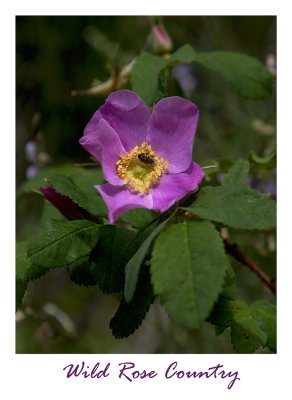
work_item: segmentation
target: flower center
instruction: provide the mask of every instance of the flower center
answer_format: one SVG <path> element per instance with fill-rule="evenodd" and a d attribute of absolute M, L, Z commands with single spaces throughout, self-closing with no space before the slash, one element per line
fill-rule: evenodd
<path fill-rule="evenodd" d="M 151 186 L 154 185 L 162 174 L 168 168 L 169 164 L 164 158 L 160 157 L 153 151 L 151 146 L 144 141 L 141 146 L 137 146 L 129 152 L 120 154 L 120 158 L 117 162 L 117 173 L 120 178 L 134 190 L 142 194 L 146 194 L 149 193 Z"/>

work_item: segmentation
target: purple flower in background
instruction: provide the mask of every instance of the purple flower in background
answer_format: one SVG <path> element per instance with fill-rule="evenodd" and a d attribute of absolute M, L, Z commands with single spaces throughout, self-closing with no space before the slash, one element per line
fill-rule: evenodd
<path fill-rule="evenodd" d="M 26 179 L 30 179 L 35 176 L 39 173 L 38 160 L 38 153 L 36 143 L 33 141 L 28 141 L 25 146 L 25 155 L 27 160 L 33 164 L 29 165 L 26 170 Z"/>
<path fill-rule="evenodd" d="M 33 141 L 28 141 L 25 146 L 25 152 L 27 160 L 33 163 L 35 163 L 37 162 L 38 154 L 36 143 Z"/>
<path fill-rule="evenodd" d="M 39 173 L 39 168 L 35 165 L 30 165 L 26 170 L 26 178 L 29 179 L 33 178 L 35 176 Z"/>
<path fill-rule="evenodd" d="M 97 110 L 85 128 L 84 135 L 80 140 L 80 144 L 101 163 L 104 177 L 108 183 L 95 186 L 106 203 L 109 211 L 108 216 L 111 224 L 118 219 L 121 214 L 133 208 L 146 208 L 161 212 L 165 211 L 191 191 L 197 189 L 204 176 L 204 172 L 197 164 L 192 161 L 192 150 L 199 114 L 197 107 L 191 101 L 175 96 L 162 99 L 155 106 L 152 113 L 138 95 L 128 90 L 120 90 L 111 94 L 101 108 Z"/>
<path fill-rule="evenodd" d="M 198 80 L 196 77 L 195 73 L 194 64 L 188 63 L 181 63 L 183 64 L 178 64 L 173 67 L 172 72 L 175 77 L 180 85 L 181 88 L 184 93 L 187 97 L 189 97 L 193 94 L 196 89 L 198 85 Z"/>
<path fill-rule="evenodd" d="M 264 193 L 268 193 L 270 194 L 272 198 L 276 198 L 277 194 L 277 189 L 276 180 L 273 178 L 266 179 L 260 174 L 258 173 L 254 176 L 249 176 L 248 181 L 250 187 L 256 190 Z"/>
<path fill-rule="evenodd" d="M 175 77 L 179 83 L 181 87 L 182 90 L 187 97 L 191 96 L 197 87 L 198 83 L 198 81 L 195 75 L 194 70 L 194 65 L 191 63 L 182 63 L 174 66 L 172 72 Z"/>

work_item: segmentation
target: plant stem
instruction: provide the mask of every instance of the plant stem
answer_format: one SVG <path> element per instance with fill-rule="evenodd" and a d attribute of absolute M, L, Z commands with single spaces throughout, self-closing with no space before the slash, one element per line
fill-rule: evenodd
<path fill-rule="evenodd" d="M 271 291 L 272 293 L 276 294 L 276 284 L 274 280 L 270 277 L 260 268 L 259 268 L 255 262 L 247 257 L 244 253 L 240 251 L 237 245 L 238 244 L 231 243 L 228 239 L 224 239 L 225 248 L 227 252 L 231 255 L 238 261 L 249 268 L 252 272 L 254 272 Z"/>

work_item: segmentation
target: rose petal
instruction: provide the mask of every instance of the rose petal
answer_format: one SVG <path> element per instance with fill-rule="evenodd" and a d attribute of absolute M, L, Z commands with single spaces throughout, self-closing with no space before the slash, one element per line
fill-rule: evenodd
<path fill-rule="evenodd" d="M 199 111 L 195 104 L 177 96 L 162 99 L 158 102 L 153 111 L 150 121 L 147 134 L 147 142 L 151 144 L 154 151 L 167 160 L 170 164 L 169 171 L 173 173 L 179 173 L 188 169 L 192 160 L 192 152 L 194 137 L 199 117 Z"/>
<path fill-rule="evenodd" d="M 127 152 L 131 151 L 135 146 L 140 145 L 146 139 L 147 129 L 151 115 L 148 108 L 138 95 L 128 90 L 120 90 L 111 94 L 107 99 L 105 104 L 99 110 L 102 116 L 112 127 L 118 134 L 124 147 Z"/>
<path fill-rule="evenodd" d="M 185 196 L 190 192 L 198 188 L 198 187 L 205 175 L 203 171 L 198 164 L 192 162 L 191 166 L 189 167 L 187 171 L 177 174 L 163 174 L 159 180 L 158 186 L 154 186 L 151 192 L 153 199 L 153 210 L 162 212 L 170 208 L 173 204 L 181 199 Z"/>
<path fill-rule="evenodd" d="M 109 184 L 105 184 L 101 185 L 96 185 L 95 187 L 99 192 L 106 204 L 108 208 L 108 214 L 109 222 L 113 223 L 125 212 L 134 208 L 147 208 L 151 209 L 153 204 L 152 198 L 151 194 L 147 195 L 142 195 L 135 193 L 130 192 L 130 190 L 125 186 L 122 187 Z"/>
<path fill-rule="evenodd" d="M 118 135 L 108 123 L 97 115 L 92 118 L 97 118 L 98 123 L 94 126 L 92 122 L 90 122 L 90 128 L 86 127 L 84 136 L 80 139 L 79 143 L 101 163 L 104 177 L 107 181 L 115 185 L 124 185 L 123 181 L 117 176 L 116 163 L 120 156 L 120 153 L 125 151 Z"/>

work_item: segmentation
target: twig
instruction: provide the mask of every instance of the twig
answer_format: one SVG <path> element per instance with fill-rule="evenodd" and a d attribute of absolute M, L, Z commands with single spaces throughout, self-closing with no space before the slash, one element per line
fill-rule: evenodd
<path fill-rule="evenodd" d="M 129 80 L 135 60 L 135 59 L 125 66 L 119 71 L 115 71 L 109 79 L 105 82 L 100 82 L 96 85 L 88 89 L 80 90 L 75 90 L 71 91 L 71 96 L 83 95 L 87 95 L 87 96 L 91 95 L 95 96 L 102 95 L 107 95 L 113 91 L 118 89 L 125 83 Z"/>
<path fill-rule="evenodd" d="M 274 280 L 270 277 L 261 269 L 257 266 L 255 262 L 248 258 L 245 254 L 240 251 L 237 245 L 232 243 L 228 240 L 224 239 L 225 248 L 227 252 L 231 255 L 238 261 L 249 268 L 252 272 L 254 272 L 271 291 L 272 293 L 276 294 L 276 284 Z"/>

